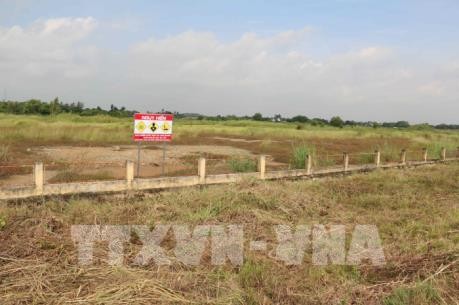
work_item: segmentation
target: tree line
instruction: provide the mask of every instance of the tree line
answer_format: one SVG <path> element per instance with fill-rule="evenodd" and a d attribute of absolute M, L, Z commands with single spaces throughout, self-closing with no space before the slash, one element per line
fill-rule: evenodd
<path fill-rule="evenodd" d="M 343 120 L 340 116 L 334 116 L 329 120 L 321 118 L 312 118 L 302 115 L 298 115 L 288 118 L 282 117 L 279 113 L 271 117 L 262 115 L 261 113 L 256 113 L 252 116 L 244 116 L 240 117 L 232 115 L 224 116 L 219 115 L 215 116 L 198 116 L 197 119 L 217 120 L 215 121 L 233 120 L 242 119 L 258 121 L 288 122 L 302 123 L 296 127 L 299 129 L 305 128 L 302 124 L 308 124 L 314 126 L 331 126 L 339 128 L 342 128 L 346 126 L 357 126 L 379 128 L 379 127 L 388 128 L 406 128 L 427 129 L 431 128 L 442 129 L 459 129 L 459 124 L 444 124 L 432 125 L 427 123 L 412 125 L 407 121 L 386 122 L 366 121 Z"/>
<path fill-rule="evenodd" d="M 128 110 L 124 107 L 119 108 L 113 105 L 112 104 L 109 110 L 102 109 L 101 107 L 91 108 L 85 107 L 83 103 L 79 102 L 66 103 L 60 102 L 58 98 L 56 98 L 48 103 L 37 99 L 32 99 L 24 102 L 12 101 L 6 101 L 0 102 L 0 113 L 19 114 L 49 115 L 54 115 L 62 113 L 71 113 L 83 116 L 108 115 L 118 117 L 127 117 L 132 116 L 137 111 Z"/>
<path fill-rule="evenodd" d="M 209 116 L 192 113 L 185 113 L 173 112 L 162 109 L 156 112 L 169 113 L 174 114 L 176 118 L 186 118 L 200 120 L 226 121 L 227 120 L 245 120 L 299 123 L 298 129 L 304 128 L 304 124 L 308 124 L 314 126 L 331 126 L 339 128 L 346 126 L 358 126 L 378 128 L 380 127 L 391 128 L 406 128 L 411 127 L 421 129 L 429 128 L 444 129 L 459 129 L 459 124 L 445 124 L 431 125 L 426 123 L 412 126 L 407 121 L 387 122 L 380 123 L 373 121 L 363 121 L 344 120 L 338 116 L 334 116 L 329 120 L 321 118 L 312 118 L 302 115 L 298 115 L 288 118 L 283 117 L 279 114 L 272 116 L 263 116 L 260 112 L 250 116 L 223 115 Z M 132 110 L 128 110 L 124 107 L 119 108 L 112 104 L 108 110 L 99 107 L 91 108 L 85 107 L 82 102 L 63 103 L 56 98 L 49 102 L 45 102 L 37 99 L 32 99 L 24 102 L 12 101 L 6 101 L 0 102 L 0 113 L 19 114 L 48 115 L 56 115 L 62 113 L 70 113 L 84 116 L 107 115 L 115 117 L 131 117 L 138 111 Z"/>

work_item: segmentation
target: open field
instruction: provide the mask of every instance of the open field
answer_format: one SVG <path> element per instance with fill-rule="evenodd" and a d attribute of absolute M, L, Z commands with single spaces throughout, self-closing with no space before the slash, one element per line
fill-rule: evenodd
<path fill-rule="evenodd" d="M 67 303 L 98 304 L 358 304 L 406 305 L 459 304 L 459 164 L 452 163 L 407 170 L 387 170 L 335 179 L 262 182 L 249 180 L 237 184 L 139 194 L 128 198 L 123 195 L 111 196 L 57 198 L 47 200 L 0 203 L 0 297 L 3 304 L 62 304 Z M 154 263 L 141 267 L 133 264 L 132 259 L 139 250 L 138 240 L 133 240 L 125 247 L 125 263 L 119 267 L 108 266 L 105 262 L 107 251 L 103 244 L 97 248 L 94 264 L 87 267 L 78 266 L 75 246 L 70 237 L 70 226 L 74 224 L 141 224 L 153 227 L 159 223 L 186 224 L 192 226 L 203 224 L 240 224 L 244 226 L 245 240 L 264 240 L 268 242 L 268 250 L 264 252 L 249 251 L 246 244 L 243 266 L 239 267 L 210 265 L 208 247 L 199 266 L 189 267 L 176 262 L 169 266 L 157 267 Z M 311 250 L 307 248 L 303 264 L 296 266 L 287 266 L 269 255 L 277 243 L 271 227 L 278 224 L 344 224 L 348 233 L 355 224 L 374 224 L 378 227 L 387 263 L 377 267 L 365 264 L 357 266 L 316 266 L 311 263 Z M 161 244 L 173 258 L 174 236 L 170 235 Z"/>
<path fill-rule="evenodd" d="M 316 180 L 276 181 L 245 180 L 234 184 L 132 194 L 56 197 L 31 201 L 0 202 L 0 304 L 133 304 L 361 304 L 402 305 L 459 304 L 459 204 L 459 163 L 453 162 L 407 170 L 381 170 L 368 174 Z M 167 147 L 166 176 L 197 175 L 197 158 L 206 157 L 208 174 L 256 171 L 258 155 L 267 155 L 267 170 L 303 168 L 307 154 L 313 156 L 315 169 L 342 166 L 342 152 L 350 153 L 350 165 L 374 163 L 374 150 L 380 150 L 382 163 L 399 162 L 401 149 L 407 149 L 407 160 L 422 160 L 422 148 L 427 148 L 430 159 L 439 159 L 442 146 L 447 149 L 447 157 L 458 157 L 459 132 L 429 129 L 399 129 L 348 127 L 342 129 L 301 124 L 245 121 L 223 121 L 175 120 L 174 139 Z M 46 184 L 126 178 L 125 160 L 136 160 L 137 148 L 132 142 L 132 120 L 124 118 L 60 115 L 48 117 L 0 115 L 0 187 L 32 186 L 32 163 L 44 161 Z M 158 266 L 152 263 L 142 267 L 132 263 L 142 244 L 134 235 L 126 246 L 123 266 L 107 265 L 107 245 L 103 242 L 96 247 L 94 264 L 86 267 L 78 265 L 77 250 L 70 236 L 71 226 L 84 224 L 117 225 L 146 225 L 152 228 L 160 223 L 196 225 L 211 224 L 243 224 L 245 233 L 244 262 L 241 266 L 226 265 L 218 267 L 210 263 L 210 246 L 206 247 L 199 266 L 189 267 L 175 260 L 171 266 Z M 386 259 L 386 265 L 374 266 L 367 263 L 356 266 L 339 265 L 317 266 L 312 263 L 312 249 L 306 249 L 303 264 L 289 267 L 272 256 L 276 246 L 273 225 L 342 224 L 346 226 L 347 245 L 354 226 L 358 224 L 377 225 Z M 155 177 L 161 174 L 162 145 L 142 144 L 140 177 Z M 170 256 L 174 256 L 175 237 L 170 231 L 161 244 Z M 268 243 L 267 251 L 249 251 L 249 240 L 262 240 Z"/>
<path fill-rule="evenodd" d="M 0 305 L 459 305 L 459 0 L 377 1 L 362 0 L 226 1 L 24 1 L 0 1 Z"/>
<path fill-rule="evenodd" d="M 430 129 L 416 129 L 412 128 L 400 129 L 357 127 L 338 128 L 314 126 L 306 124 L 284 122 L 280 123 L 236 120 L 238 121 L 219 121 L 189 120 L 183 119 L 174 121 L 174 144 L 206 144 L 221 143 L 221 138 L 232 138 L 231 145 L 248 144 L 260 144 L 251 146 L 267 149 L 277 141 L 286 141 L 286 143 L 296 143 L 306 140 L 329 152 L 348 150 L 350 152 L 368 148 L 367 144 L 371 144 L 373 148 L 383 145 L 397 144 L 404 148 L 446 146 L 455 149 L 459 142 L 459 133 L 455 131 L 450 131 Z M 0 114 L 0 144 L 5 145 L 21 146 L 52 145 L 103 145 L 130 144 L 132 135 L 132 118 L 117 118 L 106 116 L 83 117 L 75 115 L 64 114 L 53 116 L 29 116 Z M 329 139 L 333 139 L 335 143 L 330 143 Z M 360 140 L 358 145 L 353 140 Z M 346 140 L 347 144 L 342 141 Z"/>
<path fill-rule="evenodd" d="M 208 173 L 227 173 L 237 171 L 249 171 L 254 169 L 256 157 L 261 154 L 267 155 L 267 169 L 297 168 L 302 166 L 305 154 L 312 154 L 315 158 L 316 166 L 329 166 L 340 162 L 342 152 L 351 153 L 350 164 L 363 164 L 372 163 L 374 149 L 381 150 L 382 163 L 398 161 L 401 149 L 407 149 L 407 160 L 421 160 L 423 147 L 428 148 L 429 158 L 438 159 L 441 147 L 446 147 L 448 157 L 456 157 L 459 141 L 459 132 L 429 129 L 397 129 L 352 127 L 340 128 L 313 126 L 305 124 L 241 121 L 176 120 L 174 124 L 174 140 L 168 147 L 165 169 L 168 176 L 196 174 L 196 160 L 202 155 L 208 159 Z M 8 166 L 0 169 L 0 186 L 18 186 L 31 184 L 32 164 L 37 161 L 45 162 L 46 182 L 62 182 L 96 180 L 119 179 L 124 176 L 124 161 L 128 159 L 136 161 L 137 155 L 136 148 L 132 142 L 132 119 L 105 116 L 87 117 L 65 114 L 54 116 L 19 116 L 2 114 L 0 118 L 0 166 Z M 161 174 L 161 162 L 162 158 L 161 145 L 145 144 L 141 156 L 141 177 L 155 177 Z"/>

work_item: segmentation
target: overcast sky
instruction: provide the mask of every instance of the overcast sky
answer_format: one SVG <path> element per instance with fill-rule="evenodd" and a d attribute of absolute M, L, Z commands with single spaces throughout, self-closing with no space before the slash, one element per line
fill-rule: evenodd
<path fill-rule="evenodd" d="M 459 123 L 459 0 L 381 1 L 357 0 L 313 1 L 99 1 L 0 1 L 0 92 L 9 99 L 22 100 L 33 98 L 49 100 L 57 96 L 64 102 L 81 101 L 87 106 L 107 107 L 112 104 L 142 111 L 164 109 L 209 114 L 251 114 L 261 111 L 265 116 L 279 113 L 285 116 L 301 115 L 329 118 L 337 114 L 346 119 L 362 120 Z"/>

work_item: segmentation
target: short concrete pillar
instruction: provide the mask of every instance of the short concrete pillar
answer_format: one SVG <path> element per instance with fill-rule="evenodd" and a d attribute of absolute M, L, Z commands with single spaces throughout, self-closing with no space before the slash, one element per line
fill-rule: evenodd
<path fill-rule="evenodd" d="M 343 163 L 344 163 L 343 165 L 344 171 L 347 171 L 349 167 L 349 154 L 347 153 L 343 153 Z"/>
<path fill-rule="evenodd" d="M 312 157 L 309 153 L 306 157 L 305 161 L 305 165 L 306 173 L 307 175 L 311 175 L 312 173 Z"/>
<path fill-rule="evenodd" d="M 266 165 L 266 156 L 262 155 L 259 158 L 258 167 L 258 171 L 260 174 L 260 179 L 265 179 Z"/>
<path fill-rule="evenodd" d="M 34 174 L 35 190 L 37 194 L 41 194 L 43 193 L 44 183 L 44 166 L 42 162 L 36 162 L 34 166 Z"/>
<path fill-rule="evenodd" d="M 205 183 L 206 173 L 206 159 L 201 157 L 198 161 L 198 169 L 199 183 L 203 184 Z"/>
<path fill-rule="evenodd" d="M 427 162 L 428 156 L 428 152 L 427 148 L 423 148 L 423 162 Z"/>
<path fill-rule="evenodd" d="M 441 149 L 441 160 L 444 161 L 446 160 L 446 149 L 447 148 L 443 147 Z"/>
<path fill-rule="evenodd" d="M 376 150 L 375 153 L 375 161 L 374 159 L 375 165 L 376 167 L 380 167 L 381 154 L 379 150 Z"/>
<path fill-rule="evenodd" d="M 129 188 L 132 187 L 132 183 L 134 179 L 134 162 L 129 160 L 127 161 L 126 162 L 126 180 Z"/>
<path fill-rule="evenodd" d="M 404 149 L 401 150 L 400 159 L 400 163 L 404 165 L 406 164 L 406 150 Z"/>
<path fill-rule="evenodd" d="M 457 147 L 456 154 L 456 158 L 459 158 L 459 147 Z"/>

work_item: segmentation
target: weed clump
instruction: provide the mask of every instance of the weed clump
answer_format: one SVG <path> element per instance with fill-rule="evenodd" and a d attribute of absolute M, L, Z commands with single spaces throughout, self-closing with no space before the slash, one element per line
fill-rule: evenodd
<path fill-rule="evenodd" d="M 292 148 L 292 152 L 290 160 L 290 166 L 295 169 L 300 169 L 305 168 L 305 164 L 307 156 L 309 155 L 314 156 L 315 154 L 315 148 L 311 146 L 305 145 L 307 144 L 301 144 L 303 145 L 295 146 Z"/>
<path fill-rule="evenodd" d="M 393 293 L 384 299 L 382 303 L 384 305 L 406 305 L 415 304 L 419 305 L 426 304 L 432 305 L 433 304 L 442 304 L 441 299 L 433 286 L 427 283 L 423 283 L 412 288 L 399 288 L 395 289 Z"/>
<path fill-rule="evenodd" d="M 237 159 L 236 158 L 228 160 L 228 164 L 230 168 L 233 172 L 254 172 L 257 170 L 257 166 L 255 161 L 250 159 Z"/>
<path fill-rule="evenodd" d="M 249 260 L 244 263 L 239 272 L 239 279 L 242 287 L 246 288 L 251 287 L 255 287 L 259 286 L 263 284 L 263 280 L 264 270 L 263 265 L 259 264 L 257 264 Z"/>
<path fill-rule="evenodd" d="M 0 214 L 0 230 L 1 230 L 5 227 L 7 223 L 6 221 L 6 217 Z"/>

